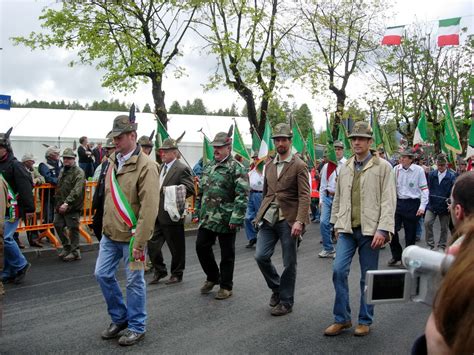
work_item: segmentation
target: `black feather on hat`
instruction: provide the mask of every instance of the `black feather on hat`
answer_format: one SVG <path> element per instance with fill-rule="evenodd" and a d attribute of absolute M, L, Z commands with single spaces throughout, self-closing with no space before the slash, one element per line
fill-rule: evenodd
<path fill-rule="evenodd" d="M 130 124 L 131 123 L 135 123 L 136 118 L 135 111 L 135 107 L 134 102 L 130 108 L 129 117 Z"/>
<path fill-rule="evenodd" d="M 176 144 L 180 142 L 184 136 L 186 132 L 187 131 L 182 131 L 184 132 L 180 135 L 182 136 L 179 136 L 176 140 Z"/>
<path fill-rule="evenodd" d="M 228 134 L 227 134 L 229 138 L 232 138 L 233 132 L 233 125 L 231 125 L 229 129 Z"/>

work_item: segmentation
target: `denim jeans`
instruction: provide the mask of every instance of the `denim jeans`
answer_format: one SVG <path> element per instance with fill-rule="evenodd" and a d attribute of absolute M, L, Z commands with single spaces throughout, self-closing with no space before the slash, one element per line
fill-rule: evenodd
<path fill-rule="evenodd" d="M 319 199 L 320 198 L 311 198 L 311 202 L 310 206 L 311 212 L 311 217 L 312 221 L 319 221 L 320 219 Z"/>
<path fill-rule="evenodd" d="M 369 270 L 376 270 L 378 266 L 379 249 L 371 249 L 372 236 L 363 236 L 360 228 L 353 229 L 353 234 L 340 233 L 336 249 L 336 256 L 333 266 L 333 282 L 335 289 L 335 302 L 333 312 L 336 323 L 343 323 L 351 320 L 351 313 L 349 297 L 348 277 L 353 256 L 358 248 L 359 254 L 359 260 L 361 272 L 360 283 L 360 307 L 358 321 L 359 324 L 368 325 L 372 324 L 374 312 L 374 306 L 366 304 L 364 294 L 366 272 Z"/>
<path fill-rule="evenodd" d="M 252 223 L 256 216 L 261 204 L 263 197 L 263 193 L 259 192 L 250 192 L 247 207 L 245 218 L 245 229 L 247 238 L 249 241 L 255 239 L 257 236 L 257 232 L 254 227 Z"/>
<path fill-rule="evenodd" d="M 258 233 L 255 258 L 260 269 L 266 281 L 268 286 L 272 291 L 280 294 L 280 302 L 291 307 L 294 303 L 294 294 L 296 278 L 297 256 L 297 238 L 291 237 L 291 226 L 284 220 L 277 223 L 272 227 L 264 221 Z M 274 252 L 275 246 L 279 239 L 281 243 L 284 269 L 280 277 L 277 272 L 275 267 L 271 261 L 271 258 Z"/>
<path fill-rule="evenodd" d="M 5 220 L 4 227 L 4 266 L 2 276 L 3 279 L 14 278 L 17 274 L 17 272 L 24 268 L 28 263 L 27 261 L 21 252 L 17 244 L 13 238 L 13 236 L 17 228 L 19 223 L 19 219 L 17 219 L 13 222 Z"/>
<path fill-rule="evenodd" d="M 101 288 L 113 323 L 118 324 L 128 323 L 128 329 L 137 333 L 145 333 L 145 324 L 147 316 L 146 311 L 146 286 L 144 276 L 144 270 L 139 270 L 133 271 L 129 269 L 129 243 L 112 241 L 107 236 L 103 235 L 100 242 L 100 247 L 95 269 L 95 276 Z M 121 259 L 124 260 L 127 280 L 126 287 L 126 304 L 125 304 L 119 284 L 115 276 Z"/>
<path fill-rule="evenodd" d="M 321 209 L 320 226 L 320 230 L 322 238 L 323 245 L 323 249 L 329 252 L 334 250 L 331 240 L 331 229 L 330 220 L 333 201 L 333 196 L 327 196 L 324 192 L 321 196 L 322 205 Z"/>

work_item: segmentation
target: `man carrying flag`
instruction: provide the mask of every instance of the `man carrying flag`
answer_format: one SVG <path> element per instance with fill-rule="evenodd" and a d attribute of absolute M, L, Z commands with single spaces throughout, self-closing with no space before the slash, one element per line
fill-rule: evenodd
<path fill-rule="evenodd" d="M 336 188 L 337 177 L 343 164 L 347 161 L 344 157 L 344 146 L 342 142 L 337 141 L 333 143 L 333 147 L 328 146 L 327 158 L 328 162 L 322 167 L 320 178 L 321 178 L 320 189 L 320 207 L 321 211 L 320 224 L 320 228 L 323 244 L 323 250 L 317 255 L 321 258 L 334 258 L 335 252 L 331 240 L 331 228 L 330 219 L 333 200 Z"/>
<path fill-rule="evenodd" d="M 116 150 L 109 158 L 109 166 L 106 177 L 103 225 L 103 234 L 100 244 L 100 248 L 95 270 L 95 275 L 103 293 L 112 321 L 110 325 L 101 335 L 103 339 L 110 339 L 117 338 L 122 330 L 125 330 L 118 341 L 121 346 L 133 345 L 142 339 L 145 335 L 146 311 L 146 288 L 143 270 L 130 270 L 130 261 L 144 261 L 145 247 L 153 232 L 155 222 L 158 212 L 160 197 L 158 189 L 159 183 L 159 177 L 155 162 L 148 158 L 137 144 L 137 126 L 133 111 L 130 116 L 122 115 L 115 118 L 112 131 L 108 134 L 107 138 L 113 138 Z M 116 274 L 121 258 L 124 261 L 127 279 L 127 297 L 125 302 L 116 278 Z"/>

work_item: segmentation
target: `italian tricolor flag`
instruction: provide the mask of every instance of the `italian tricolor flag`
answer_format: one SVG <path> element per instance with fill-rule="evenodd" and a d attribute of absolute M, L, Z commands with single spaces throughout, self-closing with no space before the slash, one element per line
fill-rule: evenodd
<path fill-rule="evenodd" d="M 418 121 L 418 122 L 414 135 L 413 141 L 413 145 L 417 145 L 421 143 L 427 142 L 428 137 L 427 130 L 427 124 L 425 114 L 422 110 L 421 116 Z"/>
<path fill-rule="evenodd" d="M 402 36 L 403 34 L 404 26 L 396 26 L 392 27 L 387 27 L 384 36 L 382 40 L 382 45 L 400 45 L 401 43 Z"/>
<path fill-rule="evenodd" d="M 460 23 L 461 17 L 446 19 L 439 21 L 438 40 L 438 46 L 440 47 L 450 45 L 459 45 L 459 37 Z"/>

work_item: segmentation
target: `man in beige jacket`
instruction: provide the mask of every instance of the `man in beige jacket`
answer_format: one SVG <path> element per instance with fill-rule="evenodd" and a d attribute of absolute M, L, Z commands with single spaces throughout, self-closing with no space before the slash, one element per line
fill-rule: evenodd
<path fill-rule="evenodd" d="M 109 165 L 105 181 L 105 195 L 103 225 L 103 234 L 100 244 L 100 248 L 95 270 L 95 274 L 107 304 L 112 323 L 102 334 L 102 339 L 112 339 L 118 337 L 122 330 L 127 330 L 120 336 L 119 345 L 133 345 L 142 339 L 145 335 L 146 311 L 146 287 L 144 277 L 144 270 L 130 270 L 130 259 L 144 261 L 145 247 L 153 232 L 155 220 L 157 216 L 160 198 L 158 189 L 159 183 L 159 177 L 156 164 L 143 153 L 137 142 L 137 125 L 132 117 L 122 115 L 115 118 L 112 131 L 108 134 L 107 138 L 113 138 L 117 150 L 109 158 Z M 121 259 L 124 260 L 127 279 L 126 285 L 127 297 L 125 302 L 119 285 L 115 276 Z"/>
<path fill-rule="evenodd" d="M 349 136 L 355 155 L 348 160 L 342 168 L 337 182 L 331 217 L 331 221 L 338 235 L 338 239 L 333 267 L 333 282 L 335 289 L 335 302 L 333 310 L 335 322 L 325 330 L 324 334 L 330 336 L 339 335 L 343 330 L 352 327 L 349 298 L 348 279 L 352 258 L 358 248 L 361 275 L 360 282 L 361 292 L 358 322 L 354 335 L 359 336 L 364 336 L 368 334 L 373 320 L 374 306 L 366 304 L 364 296 L 365 278 L 367 270 L 376 270 L 378 266 L 379 249 L 389 240 L 389 234 L 394 232 L 394 219 L 396 203 L 396 195 L 395 182 L 390 164 L 384 160 L 372 155 L 369 149 L 372 142 L 372 130 L 366 122 L 359 121 L 354 126 L 352 132 Z"/>

